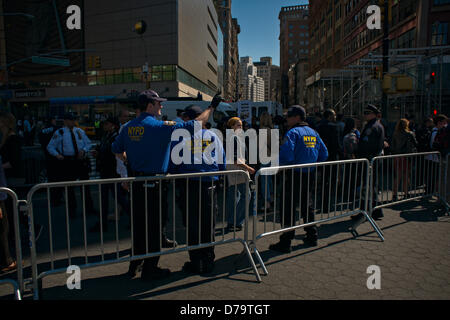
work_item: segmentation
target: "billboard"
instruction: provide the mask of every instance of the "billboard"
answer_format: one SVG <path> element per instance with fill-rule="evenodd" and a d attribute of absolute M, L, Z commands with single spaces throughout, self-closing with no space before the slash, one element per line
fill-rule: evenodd
<path fill-rule="evenodd" d="M 80 29 L 69 30 L 66 23 L 71 14 L 66 9 L 72 5 L 77 5 L 84 13 L 84 0 L 24 0 L 18 1 L 8 0 L 3 2 L 3 9 L 5 25 L 6 51 L 7 62 L 9 66 L 9 76 L 23 76 L 59 73 L 82 72 L 84 68 L 84 52 L 73 52 L 73 50 L 84 50 L 84 34 L 83 21 Z M 81 13 L 81 21 L 84 19 Z"/>

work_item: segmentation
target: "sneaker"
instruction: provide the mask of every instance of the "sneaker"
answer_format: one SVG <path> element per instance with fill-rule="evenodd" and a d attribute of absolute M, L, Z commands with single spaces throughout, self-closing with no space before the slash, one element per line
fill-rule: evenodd
<path fill-rule="evenodd" d="M 277 251 L 281 253 L 290 253 L 292 249 L 290 244 L 288 245 L 283 244 L 280 242 L 279 242 L 275 244 L 271 244 L 269 247 L 270 250 Z"/>
<path fill-rule="evenodd" d="M 305 245 L 309 247 L 314 247 L 318 245 L 317 239 L 315 238 L 306 237 L 303 239 L 304 245 Z"/>
<path fill-rule="evenodd" d="M 171 273 L 169 269 L 164 269 L 157 267 L 149 269 L 147 269 L 142 271 L 141 275 L 141 279 L 145 281 L 158 280 L 163 279 L 169 277 Z"/>
<path fill-rule="evenodd" d="M 164 234 L 162 237 L 162 247 L 165 248 L 170 248 L 177 247 L 178 245 L 178 243 L 176 241 L 168 239 Z"/>

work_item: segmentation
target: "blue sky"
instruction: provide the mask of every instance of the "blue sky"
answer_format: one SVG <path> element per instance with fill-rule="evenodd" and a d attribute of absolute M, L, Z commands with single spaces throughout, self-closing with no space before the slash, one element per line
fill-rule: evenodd
<path fill-rule="evenodd" d="M 251 56 L 254 61 L 259 61 L 259 57 L 270 56 L 273 58 L 273 64 L 279 65 L 279 41 L 278 39 L 280 30 L 278 17 L 281 7 L 296 5 L 307 4 L 308 0 L 232 0 L 232 14 L 233 18 L 237 18 L 242 32 L 238 35 L 239 57 Z"/>

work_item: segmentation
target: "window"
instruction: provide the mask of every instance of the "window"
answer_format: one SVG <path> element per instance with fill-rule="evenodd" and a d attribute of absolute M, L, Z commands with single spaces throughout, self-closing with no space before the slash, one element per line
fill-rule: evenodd
<path fill-rule="evenodd" d="M 432 34 L 431 45 L 433 46 L 440 45 L 444 45 L 448 44 L 448 22 L 444 22 L 446 23 L 434 23 L 432 26 Z"/>
<path fill-rule="evenodd" d="M 293 41 L 289 41 L 289 46 L 292 46 L 293 45 Z"/>
<path fill-rule="evenodd" d="M 207 27 L 210 34 L 212 38 L 216 45 L 218 44 L 216 39 L 210 27 L 209 28 L 209 24 L 208 23 Z"/>
<path fill-rule="evenodd" d="M 300 33 L 300 37 L 304 37 L 306 35 L 304 33 Z"/>
<path fill-rule="evenodd" d="M 292 30 L 293 29 L 293 25 L 289 25 L 289 29 Z"/>
<path fill-rule="evenodd" d="M 289 37 L 292 38 L 293 36 L 293 34 L 291 33 L 289 33 Z"/>

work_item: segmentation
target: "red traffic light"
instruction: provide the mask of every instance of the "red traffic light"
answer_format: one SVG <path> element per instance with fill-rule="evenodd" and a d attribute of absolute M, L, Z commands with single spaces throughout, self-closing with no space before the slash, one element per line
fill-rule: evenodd
<path fill-rule="evenodd" d="M 437 113 L 437 111 L 438 110 L 434 109 L 433 113 L 436 117 Z"/>
<path fill-rule="evenodd" d="M 435 79 L 436 73 L 435 72 L 431 72 L 430 79 L 430 83 L 433 84 L 435 83 Z"/>

